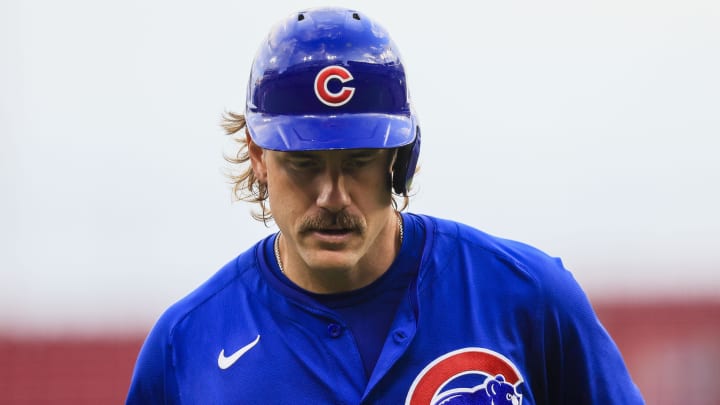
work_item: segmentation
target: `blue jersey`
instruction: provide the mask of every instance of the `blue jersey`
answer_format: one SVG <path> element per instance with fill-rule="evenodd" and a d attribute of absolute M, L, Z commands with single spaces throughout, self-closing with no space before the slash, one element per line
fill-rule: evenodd
<path fill-rule="evenodd" d="M 403 214 L 406 237 L 396 260 L 405 263 L 401 278 L 408 286 L 393 305 L 386 336 L 368 373 L 355 334 L 359 334 L 357 321 L 354 332 L 336 309 L 300 294 L 279 278 L 271 254 L 273 236 L 266 238 L 229 263 L 204 284 L 165 312 L 148 336 L 137 361 L 128 396 L 127 404 L 384 404 L 397 405 L 518 404 L 644 404 L 626 369 L 619 351 L 598 320 L 581 288 L 559 261 L 527 245 L 491 236 L 464 225 L 427 216 Z"/>

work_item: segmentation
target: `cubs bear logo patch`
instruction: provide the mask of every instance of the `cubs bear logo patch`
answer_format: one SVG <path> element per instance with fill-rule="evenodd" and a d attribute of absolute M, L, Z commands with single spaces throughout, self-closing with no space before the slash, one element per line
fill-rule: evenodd
<path fill-rule="evenodd" d="M 511 361 L 499 353 L 483 348 L 463 348 L 446 354 L 437 358 L 425 367 L 415 379 L 406 397 L 405 405 L 522 405 L 522 395 L 518 392 L 519 387 L 524 381 L 519 371 Z"/>

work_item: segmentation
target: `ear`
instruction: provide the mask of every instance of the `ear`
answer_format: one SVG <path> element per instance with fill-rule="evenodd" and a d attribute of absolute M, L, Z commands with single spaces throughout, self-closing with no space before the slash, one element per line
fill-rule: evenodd
<path fill-rule="evenodd" d="M 264 149 L 253 142 L 249 132 L 246 132 L 246 140 L 247 146 L 252 168 L 255 176 L 257 180 L 261 183 L 267 183 L 267 167 L 265 159 Z"/>

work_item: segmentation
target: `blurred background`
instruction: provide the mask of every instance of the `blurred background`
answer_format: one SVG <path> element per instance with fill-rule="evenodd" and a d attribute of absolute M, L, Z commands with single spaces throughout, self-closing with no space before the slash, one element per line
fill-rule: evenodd
<path fill-rule="evenodd" d="M 223 111 L 242 111 L 252 56 L 271 26 L 289 13 L 319 5 L 355 6 L 387 27 L 403 53 L 413 99 L 423 127 L 423 148 L 411 211 L 459 220 L 497 235 L 526 242 L 562 259 L 587 292 L 603 323 L 616 340 L 648 404 L 717 404 L 720 394 L 720 236 L 720 23 L 720 3 L 714 0 L 633 0 L 460 2 L 313 1 L 178 1 L 2 0 L 0 7 L 0 404 L 122 403 L 141 341 L 162 311 L 264 235 L 276 231 L 250 219 L 251 205 L 232 202 L 223 157 L 235 148 L 218 126 Z"/>

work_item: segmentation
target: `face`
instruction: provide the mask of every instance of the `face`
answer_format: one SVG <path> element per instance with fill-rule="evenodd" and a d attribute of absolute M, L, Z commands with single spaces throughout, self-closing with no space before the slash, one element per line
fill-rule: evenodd
<path fill-rule="evenodd" d="M 276 223 L 282 232 L 281 246 L 283 251 L 284 268 L 301 269 L 311 274 L 363 271 L 379 266 L 385 271 L 395 256 L 396 222 L 388 180 L 394 151 L 385 149 L 364 149 L 300 152 L 280 152 L 261 149 L 250 142 L 251 160 L 256 177 L 267 184 L 271 209 Z"/>

